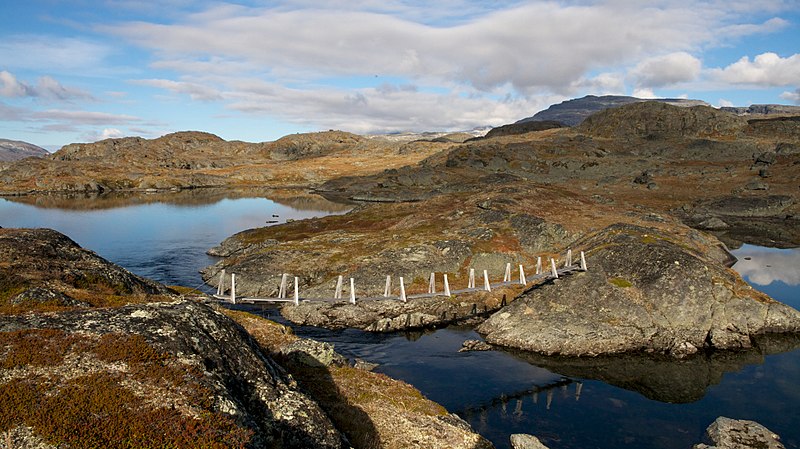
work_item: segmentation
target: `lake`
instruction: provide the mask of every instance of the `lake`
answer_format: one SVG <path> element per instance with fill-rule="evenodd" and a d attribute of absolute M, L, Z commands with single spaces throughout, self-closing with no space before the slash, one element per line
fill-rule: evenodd
<path fill-rule="evenodd" d="M 381 364 L 376 370 L 406 381 L 466 420 L 499 448 L 509 448 L 508 438 L 511 433 L 532 433 L 552 448 L 687 448 L 700 441 L 705 428 L 718 416 L 756 420 L 782 436 L 786 447 L 800 447 L 800 354 L 797 341 L 769 341 L 762 344 L 779 353 L 765 356 L 758 352 L 715 353 L 682 361 L 627 357 L 568 360 L 496 351 L 457 353 L 463 340 L 480 338 L 470 328 L 454 327 L 428 332 L 377 335 L 354 330 L 333 331 L 295 326 L 297 334 L 332 342 L 342 354 Z M 20 198 L 17 202 L 0 199 L 0 227 L 49 227 L 63 232 L 79 244 L 134 272 L 169 285 L 202 286 L 197 270 L 216 261 L 204 252 L 235 232 L 273 222 L 347 212 L 349 207 L 297 192 L 264 192 L 196 191 L 170 194 L 61 198 L 52 197 Z M 740 260 L 734 267 L 756 288 L 796 308 L 800 307 L 800 249 L 782 250 L 745 245 L 734 252 Z M 240 307 L 282 321 L 273 308 L 254 306 Z"/>

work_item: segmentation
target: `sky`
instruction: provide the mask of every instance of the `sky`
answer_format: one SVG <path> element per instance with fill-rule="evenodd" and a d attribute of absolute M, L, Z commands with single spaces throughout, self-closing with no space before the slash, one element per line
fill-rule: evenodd
<path fill-rule="evenodd" d="M 291 133 L 338 129 L 361 134 L 412 131 L 455 131 L 511 123 L 562 101 L 587 95 L 621 94 L 642 97 L 680 97 L 704 100 L 714 106 L 762 104 L 800 104 L 800 0 L 597 0 L 513 1 L 442 0 L 435 2 L 411 0 L 250 1 L 228 2 L 205 0 L 0 0 L 0 138 L 26 141 L 55 151 L 64 144 L 130 136 L 153 138 L 178 130 L 208 131 L 228 140 L 269 141 Z"/>

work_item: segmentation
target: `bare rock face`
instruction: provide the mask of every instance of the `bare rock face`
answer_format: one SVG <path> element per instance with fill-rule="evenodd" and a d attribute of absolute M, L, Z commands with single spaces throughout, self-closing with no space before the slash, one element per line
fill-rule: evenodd
<path fill-rule="evenodd" d="M 580 131 L 593 136 L 604 137 L 630 137 L 650 139 L 659 139 L 681 137 L 710 137 L 733 136 L 743 132 L 747 125 L 746 119 L 707 106 L 677 107 L 665 103 L 648 101 L 630 104 L 617 108 L 605 110 L 589 117 L 578 127 Z"/>
<path fill-rule="evenodd" d="M 56 313 L 7 316 L 0 318 L 0 336 L 8 348 L 0 357 L 0 401 L 5 411 L 28 397 L 20 394 L 29 386 L 59 397 L 80 388 L 92 388 L 94 397 L 130 397 L 126 402 L 94 404 L 92 412 L 105 417 L 103 423 L 113 429 L 120 425 L 117 421 L 135 411 L 140 418 L 169 415 L 177 426 L 196 426 L 201 429 L 185 443 L 202 447 L 236 447 L 232 439 L 249 447 L 320 448 L 343 448 L 342 437 L 316 403 L 295 388 L 279 366 L 267 356 L 242 328 L 220 313 L 203 304 L 189 301 L 179 301 Z M 33 414 L 11 412 L 3 421 L 4 425 L 27 426 L 50 442 L 70 442 L 73 447 L 110 447 L 117 443 L 94 434 L 73 419 L 54 419 L 46 426 Z M 25 341 L 35 339 L 43 349 L 37 357 L 24 353 Z M 56 410 L 57 404 L 43 399 L 43 406 L 51 417 L 66 412 L 78 416 L 81 412 Z M 202 426 L 219 426 L 230 434 L 206 434 Z M 138 422 L 117 428 L 119 432 L 138 428 Z M 47 356 L 53 348 L 65 348 L 54 356 Z M 132 435 L 132 444 L 147 435 Z M 157 433 L 163 423 L 150 423 Z M 78 435 L 67 436 L 74 425 Z M 127 437 L 125 432 L 108 438 Z"/>
<path fill-rule="evenodd" d="M 666 353 L 679 357 L 695 353 L 703 348 L 742 349 L 752 347 L 751 338 L 758 334 L 800 332 L 800 312 L 751 289 L 736 273 L 725 267 L 726 253 L 708 241 L 632 225 L 616 224 L 578 243 L 587 248 L 589 270 L 528 292 L 491 317 L 477 329 L 488 343 L 546 354 L 581 356 L 645 351 Z"/>
<path fill-rule="evenodd" d="M 712 443 L 711 445 L 705 444 L 695 444 L 692 449 L 784 449 L 785 446 L 780 442 L 780 437 L 762 425 L 756 422 L 747 420 L 737 420 L 724 417 L 719 417 L 706 429 L 706 436 Z"/>
<path fill-rule="evenodd" d="M 174 295 L 173 291 L 160 284 L 138 276 L 102 258 L 93 252 L 82 248 L 66 236 L 56 231 L 48 229 L 7 229 L 0 229 L 0 259 L 5 262 L 0 268 L 0 307 L 10 305 L 19 309 L 26 309 L 36 305 L 66 306 L 71 307 L 91 304 L 99 306 L 110 305 L 108 301 L 125 296 L 131 297 L 151 295 Z"/>
<path fill-rule="evenodd" d="M 13 161 L 29 157 L 44 157 L 50 154 L 47 150 L 32 144 L 26 142 L 4 139 L 0 139 L 0 162 L 5 161 Z"/>

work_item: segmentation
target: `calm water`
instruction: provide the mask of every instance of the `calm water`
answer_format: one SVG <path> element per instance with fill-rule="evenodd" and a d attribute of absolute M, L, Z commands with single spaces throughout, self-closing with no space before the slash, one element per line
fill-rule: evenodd
<path fill-rule="evenodd" d="M 499 448 L 507 448 L 510 433 L 534 433 L 552 448 L 687 448 L 700 441 L 705 428 L 719 415 L 758 421 L 781 435 L 787 448 L 800 448 L 800 352 L 798 342 L 770 341 L 771 352 L 787 351 L 764 357 L 758 353 L 722 353 L 680 362 L 629 357 L 581 360 L 562 360 L 494 351 L 457 353 L 463 340 L 480 338 L 470 329 L 453 327 L 429 333 L 375 335 L 353 330 L 336 331 L 299 326 L 296 333 L 332 342 L 343 354 L 381 364 L 377 370 L 409 382 L 431 398 L 464 418 Z M 280 221 L 344 212 L 348 207 L 315 200 L 222 197 L 184 202 L 167 198 L 164 202 L 127 199 L 104 209 L 101 200 L 50 202 L 37 206 L 0 200 L 0 227 L 50 227 L 65 233 L 82 245 L 134 272 L 168 284 L 199 285 L 198 269 L 213 262 L 204 251 L 234 233 L 276 219 Z M 740 261 L 735 267 L 753 286 L 794 307 L 800 308 L 800 250 L 779 250 L 746 245 L 735 252 Z M 277 318 L 274 310 L 256 307 L 250 310 Z"/>

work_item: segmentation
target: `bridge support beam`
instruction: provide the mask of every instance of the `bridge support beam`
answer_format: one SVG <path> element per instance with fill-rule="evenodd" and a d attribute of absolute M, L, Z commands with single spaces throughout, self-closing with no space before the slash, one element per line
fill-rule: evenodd
<path fill-rule="evenodd" d="M 510 262 L 506 264 L 504 275 L 503 282 L 510 282 L 511 280 L 511 264 Z"/>
<path fill-rule="evenodd" d="M 435 289 L 435 273 L 432 272 L 430 276 L 429 283 L 428 293 L 431 294 L 435 294 L 436 290 Z"/>
<path fill-rule="evenodd" d="M 445 295 L 448 297 L 452 296 L 451 295 L 448 278 L 448 275 L 445 273 L 444 275 L 443 273 L 444 291 Z"/>
<path fill-rule="evenodd" d="M 343 277 L 339 274 L 337 281 L 336 287 L 335 288 L 334 299 L 342 299 Z"/>
<path fill-rule="evenodd" d="M 475 288 L 475 272 L 474 268 L 470 268 L 469 276 L 468 281 L 468 287 L 466 288 Z"/>
<path fill-rule="evenodd" d="M 236 304 L 235 280 L 235 273 L 231 273 L 231 288 L 230 293 L 231 303 Z"/>
<path fill-rule="evenodd" d="M 225 271 L 223 268 L 220 273 L 220 277 L 219 279 L 217 291 L 217 295 L 220 296 L 224 293 L 225 275 Z"/>
<path fill-rule="evenodd" d="M 538 275 L 542 273 L 542 261 L 541 257 L 537 257 L 537 261 L 535 274 Z"/>
<path fill-rule="evenodd" d="M 404 279 L 403 277 L 399 277 L 400 295 L 400 300 L 403 302 L 407 302 L 407 299 L 404 284 Z"/>
<path fill-rule="evenodd" d="M 284 272 L 281 276 L 281 281 L 278 296 L 279 299 L 285 299 L 287 296 L 287 280 L 288 274 Z"/>
<path fill-rule="evenodd" d="M 354 279 L 350 277 L 350 303 L 352 304 L 356 304 L 356 296 L 355 292 Z"/>
<path fill-rule="evenodd" d="M 487 291 L 491 291 L 491 287 L 490 284 L 487 270 L 483 270 L 484 284 L 484 290 Z"/>
<path fill-rule="evenodd" d="M 299 305 L 299 294 L 298 277 L 294 276 L 294 303 L 295 305 Z"/>
<path fill-rule="evenodd" d="M 570 249 L 568 249 L 566 254 L 565 267 L 566 268 L 567 268 L 571 267 L 573 263 L 572 258 L 572 250 Z"/>
<path fill-rule="evenodd" d="M 386 280 L 384 292 L 384 298 L 388 298 L 391 294 L 391 275 L 386 275 Z"/>
<path fill-rule="evenodd" d="M 580 254 L 580 268 L 582 271 L 586 271 L 588 270 L 585 258 L 585 255 L 583 251 L 581 251 Z"/>
<path fill-rule="evenodd" d="M 521 263 L 519 266 L 519 281 L 520 285 L 524 285 L 523 286 L 527 284 L 527 282 L 523 266 Z"/>
<path fill-rule="evenodd" d="M 558 279 L 558 274 L 555 261 L 552 257 L 550 260 L 551 264 L 551 276 L 556 279 Z"/>

